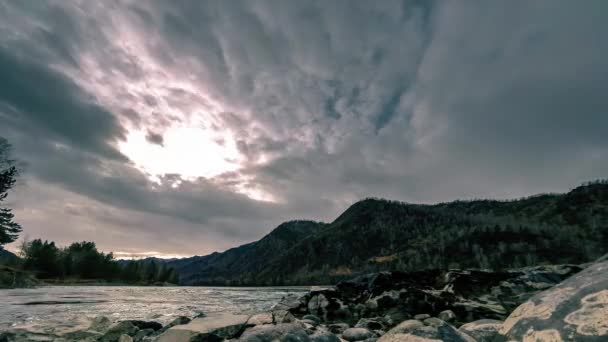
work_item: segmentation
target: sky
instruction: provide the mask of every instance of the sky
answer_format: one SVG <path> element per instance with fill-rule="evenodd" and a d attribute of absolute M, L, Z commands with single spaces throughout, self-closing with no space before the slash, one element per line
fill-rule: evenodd
<path fill-rule="evenodd" d="M 608 6 L 605 0 L 473 1 L 410 1 L 324 0 L 320 1 L 86 0 L 26 1 L 0 1 L 0 136 L 8 139 L 23 170 L 18 185 L 7 199 L 27 237 L 53 240 L 61 245 L 92 239 L 103 251 L 114 251 L 118 257 L 203 255 L 259 239 L 286 219 L 332 220 L 356 200 L 371 196 L 418 203 L 431 203 L 462 199 L 487 198 L 507 199 L 547 192 L 565 192 L 585 181 L 608 177 Z"/>

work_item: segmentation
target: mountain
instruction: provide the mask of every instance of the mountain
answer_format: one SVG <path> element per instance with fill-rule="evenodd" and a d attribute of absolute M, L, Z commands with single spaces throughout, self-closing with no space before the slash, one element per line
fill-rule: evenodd
<path fill-rule="evenodd" d="M 190 258 L 174 260 L 166 263 L 179 273 L 180 283 L 191 285 L 241 285 L 257 283 L 257 273 L 283 253 L 308 236 L 313 235 L 325 227 L 324 223 L 309 221 L 298 220 L 286 222 L 280 225 L 260 240 L 231 249 L 221 253 L 215 253 L 205 256 L 197 256 Z M 269 277 L 264 281 L 268 284 L 283 284 L 280 272 Z"/>
<path fill-rule="evenodd" d="M 565 194 L 544 194 L 511 201 L 482 200 L 460 201 L 430 205 L 411 204 L 380 199 L 366 199 L 355 203 L 330 224 L 307 221 L 293 221 L 282 224 L 261 240 L 220 253 L 178 260 L 169 263 L 180 274 L 180 283 L 192 285 L 208 284 L 229 285 L 329 284 L 359 274 L 388 270 L 411 271 L 430 269 L 463 268 L 482 268 L 501 269 L 542 264 L 581 263 L 595 259 L 608 252 L 608 181 L 599 181 L 580 186 Z"/>
<path fill-rule="evenodd" d="M 14 263 L 15 262 L 18 260 L 18 257 L 13 253 L 9 251 L 4 249 L 5 248 L 0 247 L 0 264 Z"/>

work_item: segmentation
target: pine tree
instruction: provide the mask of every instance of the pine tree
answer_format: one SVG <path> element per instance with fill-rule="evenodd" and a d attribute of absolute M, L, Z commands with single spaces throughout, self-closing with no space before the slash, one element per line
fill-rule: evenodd
<path fill-rule="evenodd" d="M 15 184 L 18 171 L 14 164 L 14 161 L 10 157 L 11 146 L 4 138 L 0 137 L 0 203 L 5 200 L 8 195 L 8 192 Z M 13 221 L 14 215 L 10 209 L 6 208 L 0 208 L 0 246 L 14 241 L 18 238 L 18 234 L 23 230 L 20 225 Z"/>

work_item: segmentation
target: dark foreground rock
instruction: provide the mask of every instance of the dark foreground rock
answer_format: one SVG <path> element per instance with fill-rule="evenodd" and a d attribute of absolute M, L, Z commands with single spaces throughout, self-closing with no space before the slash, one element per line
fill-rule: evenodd
<path fill-rule="evenodd" d="M 491 342 L 495 339 L 501 329 L 504 322 L 496 320 L 485 319 L 472 322 L 462 325 L 458 330 L 472 337 L 478 342 Z"/>
<path fill-rule="evenodd" d="M 535 296 L 514 310 L 505 322 L 500 331 L 500 338 L 496 341 L 528 341 L 608 341 L 608 261 L 599 261 L 578 274 L 556 286 Z"/>
<path fill-rule="evenodd" d="M 416 320 L 408 320 L 401 323 L 389 331 L 377 341 L 380 342 L 420 342 L 424 341 L 467 342 L 476 342 L 473 338 L 464 333 L 459 331 L 455 328 L 447 323 L 437 318 L 428 318 L 423 322 Z"/>
<path fill-rule="evenodd" d="M 518 306 L 534 295 L 557 284 L 580 271 L 581 267 L 573 265 L 556 265 L 535 267 L 499 272 L 479 270 L 422 271 L 409 273 L 399 272 L 385 272 L 361 276 L 348 281 L 344 281 L 329 289 L 314 289 L 301 298 L 286 298 L 279 306 L 299 317 L 306 314 L 314 315 L 326 323 L 343 322 L 353 325 L 362 318 L 383 318 L 382 323 L 390 327 L 421 313 L 428 314 L 418 319 L 423 320 L 429 317 L 440 317 L 458 326 L 465 323 L 481 319 L 489 319 L 504 320 Z"/>

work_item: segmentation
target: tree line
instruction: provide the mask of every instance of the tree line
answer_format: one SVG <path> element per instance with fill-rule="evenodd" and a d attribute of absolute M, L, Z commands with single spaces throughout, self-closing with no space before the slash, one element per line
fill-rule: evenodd
<path fill-rule="evenodd" d="M 171 283 L 175 284 L 179 281 L 176 272 L 164 263 L 153 259 L 139 260 L 116 260 L 112 253 L 105 253 L 98 251 L 94 242 L 76 242 L 64 248 L 60 248 L 52 241 L 44 241 L 40 239 L 23 242 L 21 246 L 21 264 L 22 268 L 35 274 L 38 279 L 85 280 L 97 280 L 135 284 Z"/>

